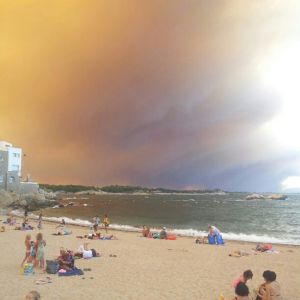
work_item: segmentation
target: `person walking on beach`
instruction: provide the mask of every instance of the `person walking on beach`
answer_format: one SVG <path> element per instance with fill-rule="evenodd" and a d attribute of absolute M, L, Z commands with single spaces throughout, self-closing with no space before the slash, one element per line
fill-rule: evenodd
<path fill-rule="evenodd" d="M 108 228 L 110 224 L 110 221 L 107 215 L 108 214 L 105 214 L 103 219 L 103 223 L 105 228 L 106 233 L 108 233 L 107 227 Z"/>

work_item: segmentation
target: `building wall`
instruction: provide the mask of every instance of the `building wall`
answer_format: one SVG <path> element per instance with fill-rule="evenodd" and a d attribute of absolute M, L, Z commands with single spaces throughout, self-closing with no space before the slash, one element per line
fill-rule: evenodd
<path fill-rule="evenodd" d="M 5 141 L 0 141 L 0 188 L 10 192 L 14 192 L 22 194 L 26 194 L 37 193 L 39 188 L 39 184 L 32 182 L 20 182 L 22 167 L 22 149 L 20 148 L 13 147 L 12 144 Z"/>
<path fill-rule="evenodd" d="M 0 150 L 0 188 L 5 189 L 6 189 L 7 172 L 8 168 L 8 153 L 9 152 Z"/>
<path fill-rule="evenodd" d="M 18 176 L 21 176 L 22 160 L 22 150 L 21 148 L 9 147 L 8 150 L 8 171 L 16 171 L 18 172 Z"/>
<path fill-rule="evenodd" d="M 29 194 L 38 193 L 39 187 L 38 183 L 32 182 L 20 182 L 20 194 Z"/>
<path fill-rule="evenodd" d="M 16 192 L 16 193 L 20 192 L 20 180 L 19 175 L 17 171 L 8 171 L 6 177 L 6 190 L 10 192 Z"/>

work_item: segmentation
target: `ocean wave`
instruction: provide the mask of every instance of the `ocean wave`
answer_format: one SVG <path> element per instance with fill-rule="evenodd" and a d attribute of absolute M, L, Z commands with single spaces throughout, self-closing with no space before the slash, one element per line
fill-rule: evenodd
<path fill-rule="evenodd" d="M 243 233 L 223 232 L 222 235 L 225 240 L 240 241 L 260 243 L 286 244 L 289 245 L 300 245 L 300 237 L 295 238 L 294 236 L 288 235 L 284 238 L 273 237 L 268 235 L 246 234 Z M 79 219 L 72 219 L 67 217 L 61 216 L 63 217 L 43 217 L 43 220 L 52 222 L 59 223 L 64 219 L 67 224 L 88 227 L 92 225 L 90 221 Z M 193 237 L 206 236 L 208 231 L 202 231 L 191 228 L 189 229 L 168 229 L 168 233 L 186 237 Z M 109 228 L 116 230 L 130 232 L 141 232 L 142 229 L 134 226 L 129 225 L 117 224 L 111 224 Z M 12 213 L 17 216 L 24 216 L 24 211 L 14 210 Z M 38 219 L 38 216 L 30 212 L 29 217 L 33 219 Z M 151 228 L 151 231 L 156 232 L 160 230 L 159 228 Z"/>

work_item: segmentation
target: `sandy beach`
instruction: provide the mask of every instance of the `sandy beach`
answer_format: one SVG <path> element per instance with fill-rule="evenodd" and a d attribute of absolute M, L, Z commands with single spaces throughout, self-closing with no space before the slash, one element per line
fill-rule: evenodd
<path fill-rule="evenodd" d="M 81 269 L 90 268 L 83 276 L 63 277 L 45 274 L 38 270 L 33 275 L 25 276 L 20 273 L 20 265 L 25 253 L 24 239 L 26 234 L 30 232 L 34 240 L 38 230 L 24 232 L 16 230 L 11 226 L 6 226 L 6 231 L 0 234 L 1 245 L 0 252 L 0 280 L 1 284 L 0 299 L 24 299 L 25 294 L 31 290 L 38 290 L 44 299 L 150 299 L 188 299 L 217 300 L 221 293 L 229 300 L 234 296 L 232 281 L 240 275 L 245 269 L 252 269 L 255 278 L 247 284 L 252 292 L 263 280 L 262 275 L 263 271 L 269 269 L 275 271 L 282 290 L 284 300 L 300 300 L 300 275 L 299 271 L 300 253 L 300 247 L 296 246 L 274 245 L 279 254 L 262 253 L 239 258 L 229 257 L 229 253 L 235 250 L 251 250 L 255 245 L 250 243 L 234 242 L 226 242 L 226 246 L 197 245 L 192 238 L 179 237 L 174 241 L 143 238 L 137 232 L 129 232 L 111 231 L 119 240 L 97 240 L 79 239 L 75 236 L 87 234 L 89 229 L 77 226 L 69 226 L 74 234 L 67 236 L 53 236 L 57 224 L 51 223 L 44 223 L 41 231 L 47 243 L 45 250 L 45 259 L 53 259 L 58 256 L 60 247 L 76 250 L 85 241 L 89 242 L 89 247 L 95 249 L 101 253 L 101 257 L 87 260 L 82 259 L 76 260 L 76 266 Z M 41 285 L 36 284 L 37 280 L 44 278 L 50 276 L 52 282 Z M 32 225 L 36 227 L 36 221 L 31 221 Z M 117 257 L 110 257 L 111 253 Z"/>

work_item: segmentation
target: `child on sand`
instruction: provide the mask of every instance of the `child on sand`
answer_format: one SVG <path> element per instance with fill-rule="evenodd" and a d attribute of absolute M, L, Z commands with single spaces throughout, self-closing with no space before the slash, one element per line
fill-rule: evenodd
<path fill-rule="evenodd" d="M 22 268 L 24 264 L 30 257 L 31 243 L 31 235 L 29 234 L 27 234 L 25 238 L 25 249 L 26 247 L 25 257 L 22 262 L 21 265 Z"/>
<path fill-rule="evenodd" d="M 245 283 L 241 282 L 236 286 L 235 291 L 236 296 L 232 299 L 235 300 L 252 300 L 252 296 L 251 299 L 249 295 L 249 290 Z"/>
<path fill-rule="evenodd" d="M 246 284 L 248 280 L 253 278 L 253 274 L 251 270 L 248 270 L 244 271 L 242 275 L 233 282 L 233 287 L 236 288 L 238 284 L 242 282 L 242 283 Z"/>
<path fill-rule="evenodd" d="M 38 233 L 36 237 L 36 266 L 38 266 L 43 269 L 45 268 L 44 251 L 44 247 L 46 246 L 46 242 L 43 239 L 42 233 Z"/>
<path fill-rule="evenodd" d="M 40 300 L 41 298 L 40 293 L 36 291 L 30 291 L 26 296 L 25 300 Z"/>

